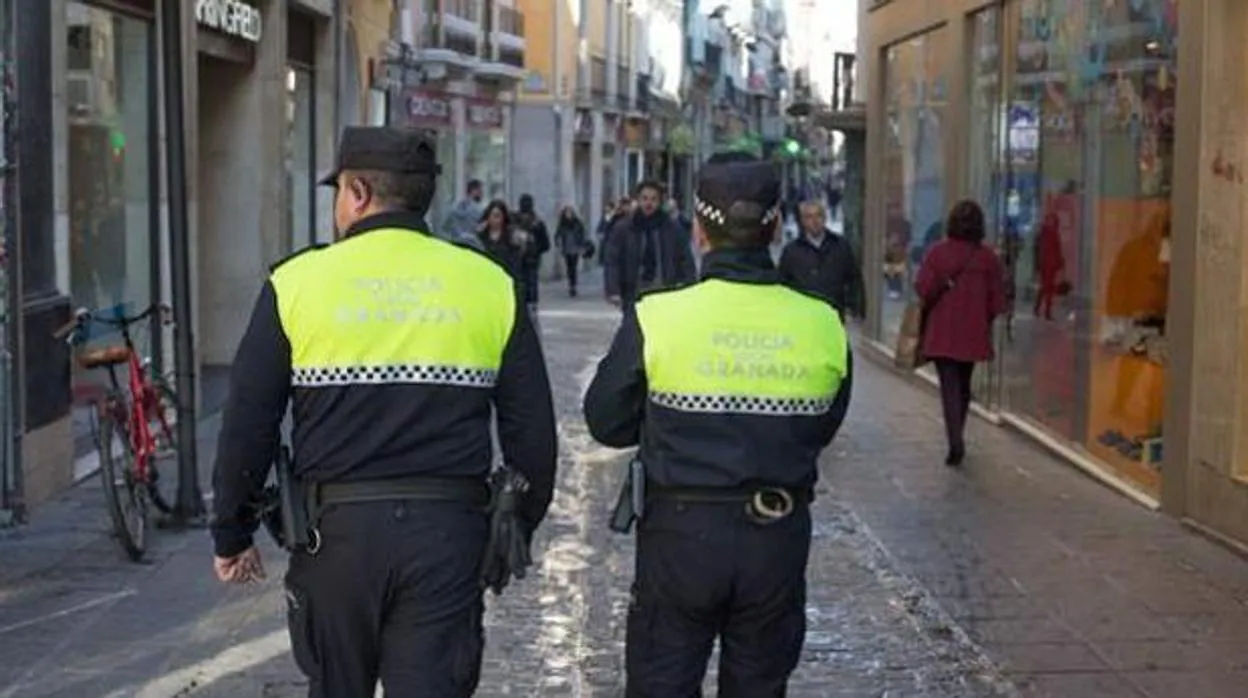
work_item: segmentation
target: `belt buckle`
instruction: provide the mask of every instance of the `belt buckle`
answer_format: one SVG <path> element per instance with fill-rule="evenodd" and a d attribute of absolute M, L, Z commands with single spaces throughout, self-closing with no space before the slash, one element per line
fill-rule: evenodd
<path fill-rule="evenodd" d="M 755 491 L 750 497 L 745 506 L 746 515 L 755 523 L 759 525 L 771 525 L 787 517 L 793 512 L 795 505 L 794 497 L 785 489 L 777 487 L 764 487 Z"/>
<path fill-rule="evenodd" d="M 312 527 L 309 531 L 309 541 L 305 548 L 305 550 L 309 555 L 314 556 L 318 553 L 322 546 L 322 537 L 318 527 Z"/>

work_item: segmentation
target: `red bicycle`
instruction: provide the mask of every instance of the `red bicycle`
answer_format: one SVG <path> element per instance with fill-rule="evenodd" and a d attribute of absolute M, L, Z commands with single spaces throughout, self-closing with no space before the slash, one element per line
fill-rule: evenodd
<path fill-rule="evenodd" d="M 100 314 L 84 309 L 77 310 L 73 320 L 55 332 L 57 338 L 66 340 L 74 349 L 78 363 L 84 370 L 107 369 L 110 384 L 102 398 L 96 401 L 93 426 L 106 503 L 116 536 L 125 553 L 135 562 L 146 553 L 149 505 L 164 513 L 172 512 L 171 499 L 163 493 L 157 460 L 177 455 L 178 451 L 174 428 L 178 410 L 176 395 L 165 379 L 152 373 L 150 358 L 140 358 L 129 328 L 156 315 L 163 325 L 171 324 L 170 310 L 165 304 L 155 304 L 136 315 L 127 317 L 120 312 Z M 120 331 L 121 345 L 88 348 L 92 327 L 97 325 Z M 127 374 L 124 386 L 118 371 L 124 366 Z"/>

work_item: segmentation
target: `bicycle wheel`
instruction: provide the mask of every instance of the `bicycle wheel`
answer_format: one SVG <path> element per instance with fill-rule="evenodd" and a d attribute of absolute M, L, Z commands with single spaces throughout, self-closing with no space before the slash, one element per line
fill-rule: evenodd
<path fill-rule="evenodd" d="M 138 485 L 135 480 L 134 469 L 134 458 L 125 425 L 118 422 L 112 414 L 101 414 L 98 441 L 100 468 L 106 503 L 116 537 L 123 550 L 131 560 L 139 561 L 146 552 L 146 537 L 148 522 L 148 504 L 147 489 Z"/>
<path fill-rule="evenodd" d="M 178 403 L 175 393 L 164 378 L 156 376 L 151 379 L 155 397 L 152 404 L 147 405 L 145 410 L 150 432 L 155 442 L 156 448 L 148 464 L 147 490 L 151 504 L 164 515 L 172 513 L 177 491 L 178 444 L 176 430 Z"/>

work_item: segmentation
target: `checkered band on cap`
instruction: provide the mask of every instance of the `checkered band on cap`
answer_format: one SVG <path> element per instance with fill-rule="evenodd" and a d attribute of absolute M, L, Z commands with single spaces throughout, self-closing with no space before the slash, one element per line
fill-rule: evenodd
<path fill-rule="evenodd" d="M 695 196 L 695 212 L 704 218 L 718 225 L 723 225 L 726 220 L 726 214 L 713 204 Z M 765 211 L 759 222 L 764 226 L 773 222 L 779 215 L 779 211 L 778 207 L 771 207 Z"/>
<path fill-rule="evenodd" d="M 725 214 L 714 205 L 696 196 L 695 197 L 694 207 L 697 214 L 721 226 L 725 222 L 726 218 Z"/>
<path fill-rule="evenodd" d="M 815 416 L 826 414 L 832 408 L 833 400 L 821 398 L 777 398 L 731 395 L 700 395 L 654 392 L 649 395 L 650 401 L 659 406 L 683 412 L 710 414 L 729 414 L 771 416 Z"/>
<path fill-rule="evenodd" d="M 376 365 L 372 366 L 357 366 L 297 368 L 292 371 L 292 386 L 306 388 L 363 385 L 411 384 L 439 385 L 478 388 L 489 388 L 495 385 L 497 374 L 495 370 L 431 365 Z"/>

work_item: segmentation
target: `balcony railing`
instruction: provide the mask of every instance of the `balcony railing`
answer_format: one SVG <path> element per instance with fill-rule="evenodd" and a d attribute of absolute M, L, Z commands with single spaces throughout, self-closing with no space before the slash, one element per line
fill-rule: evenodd
<path fill-rule="evenodd" d="M 441 21 L 446 35 L 470 36 L 475 38 L 481 30 L 481 15 L 480 8 L 482 0 L 440 0 Z"/>
<path fill-rule="evenodd" d="M 506 35 L 523 38 L 526 36 L 525 29 L 525 21 L 524 14 L 520 11 L 510 7 L 500 6 L 498 15 L 499 15 L 497 31 Z"/>
<path fill-rule="evenodd" d="M 456 17 L 474 23 L 478 23 L 478 7 L 480 0 L 431 0 L 428 4 L 433 6 L 435 12 L 440 8 L 441 14 Z"/>

